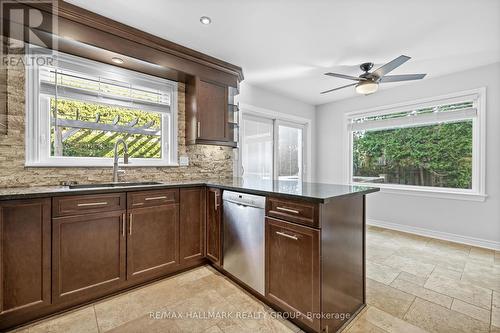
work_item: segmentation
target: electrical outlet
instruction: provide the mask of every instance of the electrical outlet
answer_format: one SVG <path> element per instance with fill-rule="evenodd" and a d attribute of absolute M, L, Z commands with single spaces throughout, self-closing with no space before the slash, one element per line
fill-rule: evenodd
<path fill-rule="evenodd" d="M 180 156 L 179 159 L 179 165 L 182 166 L 188 166 L 189 164 L 189 157 L 187 156 Z"/>

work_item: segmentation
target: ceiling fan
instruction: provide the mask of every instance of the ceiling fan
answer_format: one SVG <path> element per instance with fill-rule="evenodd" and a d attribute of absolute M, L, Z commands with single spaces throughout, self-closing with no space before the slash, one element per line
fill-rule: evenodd
<path fill-rule="evenodd" d="M 427 74 L 420 74 L 386 75 L 412 58 L 408 56 L 402 55 L 380 67 L 372 72 L 368 72 L 373 68 L 374 64 L 370 62 L 361 64 L 360 68 L 365 72 L 357 77 L 335 73 L 325 73 L 325 75 L 335 77 L 356 81 L 358 82 L 321 92 L 323 94 L 349 87 L 354 86 L 357 93 L 366 95 L 371 94 L 377 91 L 379 83 L 394 82 L 407 81 L 423 79 Z"/>

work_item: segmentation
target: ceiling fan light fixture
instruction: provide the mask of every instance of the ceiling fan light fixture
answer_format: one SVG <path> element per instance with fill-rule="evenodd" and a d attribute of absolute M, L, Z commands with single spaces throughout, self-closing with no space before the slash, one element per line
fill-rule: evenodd
<path fill-rule="evenodd" d="M 212 21 L 210 17 L 206 16 L 202 16 L 201 18 L 200 16 L 200 21 L 203 25 L 207 25 L 211 24 Z"/>
<path fill-rule="evenodd" d="M 378 90 L 378 83 L 371 81 L 362 81 L 356 85 L 355 89 L 358 94 L 368 95 L 374 93 Z"/>

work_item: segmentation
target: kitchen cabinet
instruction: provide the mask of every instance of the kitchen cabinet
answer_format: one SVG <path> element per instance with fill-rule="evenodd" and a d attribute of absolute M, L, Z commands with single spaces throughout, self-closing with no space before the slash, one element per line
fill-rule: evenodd
<path fill-rule="evenodd" d="M 4 321 L 5 316 L 17 316 L 36 311 L 50 305 L 51 301 L 51 288 L 50 283 L 51 279 L 50 234 L 50 199 L 34 199 L 32 200 L 19 200 L 0 202 L 0 322 Z"/>
<path fill-rule="evenodd" d="M 84 300 L 103 295 L 119 288 L 126 278 L 125 271 L 126 259 L 125 211 L 120 210 L 108 212 L 86 214 L 55 218 L 51 221 L 53 225 L 52 238 L 52 286 L 53 300 L 56 304 L 79 299 Z"/>
<path fill-rule="evenodd" d="M 266 298 L 272 303 L 286 311 L 300 314 L 298 320 L 317 331 L 320 327 L 320 320 L 307 315 L 313 313 L 320 314 L 320 245 L 319 241 L 320 231 L 312 228 L 271 218 L 266 218 Z"/>
<path fill-rule="evenodd" d="M 222 266 L 221 257 L 222 252 L 221 227 L 221 220 L 222 216 L 221 211 L 221 190 L 216 188 L 207 188 L 207 218 L 206 229 L 207 227 L 206 236 L 206 257 L 215 264 L 219 266 Z"/>
<path fill-rule="evenodd" d="M 155 279 L 210 262 L 231 278 L 231 273 L 224 271 L 223 260 L 222 188 L 228 188 L 225 184 L 181 185 L 177 188 L 154 187 L 124 191 L 119 189 L 91 191 L 87 195 L 64 194 L 59 190 L 53 194 L 39 193 L 54 196 L 46 199 L 1 198 L 0 203 L 0 331 L 83 304 Z M 365 306 L 365 194 L 376 191 L 372 189 L 362 191 L 337 185 L 320 185 L 320 197 L 311 197 L 312 190 L 308 187 L 308 196 L 286 196 L 264 189 L 260 192 L 266 193 L 265 250 L 265 295 L 258 297 L 276 310 L 298 313 L 299 317 L 290 319 L 305 331 L 318 332 L 338 332 Z M 332 196 L 325 198 L 323 192 L 331 187 Z M 252 193 L 256 190 L 248 187 L 248 192 Z"/>
<path fill-rule="evenodd" d="M 179 189 L 174 190 L 134 192 L 128 194 L 127 202 L 136 204 L 142 201 L 132 198 L 139 195 L 142 200 L 144 206 L 150 206 L 143 208 L 132 208 L 127 211 L 128 220 L 127 245 L 127 280 L 144 280 L 162 275 L 173 271 L 179 263 Z"/>
<path fill-rule="evenodd" d="M 180 260 L 181 264 L 202 259 L 205 255 L 205 227 L 206 205 L 206 191 L 204 187 L 197 187 L 193 188 L 184 188 L 180 189 L 180 221 L 179 225 L 180 229 Z"/>
<path fill-rule="evenodd" d="M 237 129 L 238 125 L 234 113 L 238 110 L 234 106 L 229 104 L 237 90 L 222 84 L 195 77 L 188 81 L 186 85 L 186 142 L 189 144 L 211 144 L 237 147 Z"/>

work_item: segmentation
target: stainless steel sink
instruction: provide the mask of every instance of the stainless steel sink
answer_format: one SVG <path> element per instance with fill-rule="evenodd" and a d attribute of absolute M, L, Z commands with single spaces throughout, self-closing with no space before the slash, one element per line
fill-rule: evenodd
<path fill-rule="evenodd" d="M 157 182 L 117 182 L 115 183 L 110 183 L 88 184 L 82 184 L 70 185 L 69 188 L 72 189 L 81 189 L 100 188 L 109 188 L 118 187 L 137 186 L 158 185 L 163 183 Z"/>

